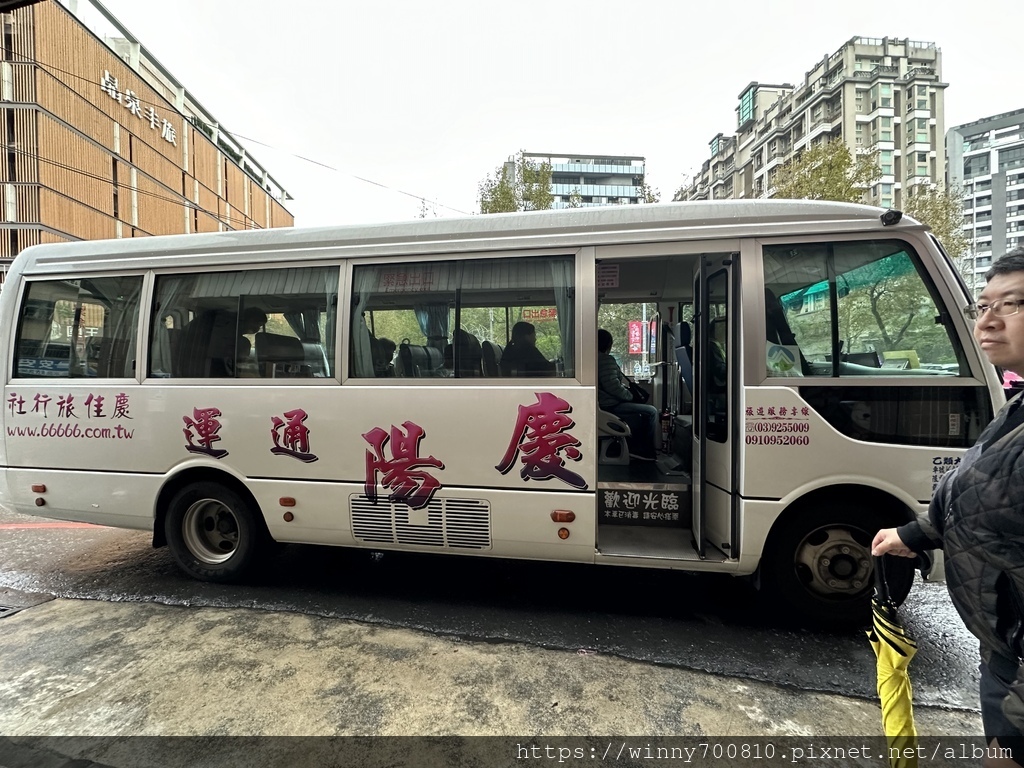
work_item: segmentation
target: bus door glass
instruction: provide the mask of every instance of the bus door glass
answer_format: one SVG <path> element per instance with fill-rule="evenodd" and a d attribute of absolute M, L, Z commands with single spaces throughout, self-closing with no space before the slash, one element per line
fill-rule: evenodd
<path fill-rule="evenodd" d="M 693 537 L 698 556 L 705 557 L 706 541 L 723 550 L 731 550 L 733 510 L 736 484 L 733 433 L 735 429 L 736 365 L 733 288 L 737 266 L 735 253 L 702 255 L 694 287 L 695 364 L 694 421 L 694 472 Z"/>

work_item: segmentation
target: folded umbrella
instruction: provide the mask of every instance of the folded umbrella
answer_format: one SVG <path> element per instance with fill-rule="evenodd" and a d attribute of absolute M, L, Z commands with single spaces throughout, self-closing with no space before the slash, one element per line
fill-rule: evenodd
<path fill-rule="evenodd" d="M 884 570 L 884 557 L 874 557 L 875 591 L 872 601 L 872 626 L 867 635 L 876 656 L 877 690 L 881 703 L 883 727 L 888 743 L 890 765 L 894 768 L 916 768 L 918 764 L 916 753 L 917 735 L 912 706 L 913 697 L 911 683 L 907 669 L 917 650 L 916 643 L 899 621 L 896 606 L 889 596 Z"/>

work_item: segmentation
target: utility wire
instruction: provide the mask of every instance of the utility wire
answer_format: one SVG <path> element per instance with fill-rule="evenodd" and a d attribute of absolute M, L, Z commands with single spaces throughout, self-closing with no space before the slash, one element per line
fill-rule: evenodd
<path fill-rule="evenodd" d="M 468 212 L 444 204 L 437 201 L 430 200 L 414 193 L 409 192 L 363 177 L 338 169 L 320 161 L 315 160 L 284 150 L 237 133 L 232 133 L 232 135 L 251 143 L 268 148 L 309 163 L 320 166 L 328 170 L 345 175 L 363 182 L 416 199 L 426 204 L 437 206 L 465 215 L 473 215 Z"/>

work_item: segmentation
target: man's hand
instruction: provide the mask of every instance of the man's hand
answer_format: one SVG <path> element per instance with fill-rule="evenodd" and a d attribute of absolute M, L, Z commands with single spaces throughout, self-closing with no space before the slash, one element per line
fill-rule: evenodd
<path fill-rule="evenodd" d="M 896 528 L 881 529 L 875 536 L 872 542 L 871 549 L 872 555 L 877 556 L 888 554 L 912 558 L 917 555 L 907 547 L 899 536 Z"/>

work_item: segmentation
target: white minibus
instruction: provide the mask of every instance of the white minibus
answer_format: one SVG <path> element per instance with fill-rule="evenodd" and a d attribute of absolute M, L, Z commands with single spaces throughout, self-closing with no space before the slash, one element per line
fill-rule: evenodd
<path fill-rule="evenodd" d="M 185 572 L 211 582 L 241 579 L 281 542 L 729 573 L 749 577 L 807 617 L 860 620 L 873 586 L 869 542 L 877 529 L 905 522 L 926 507 L 936 482 L 957 463 L 1005 398 L 995 371 L 978 352 L 962 309 L 972 300 L 948 258 L 924 226 L 895 211 L 828 202 L 755 200 L 607 207 L 311 229 L 280 229 L 39 245 L 16 256 L 0 296 L 0 358 L 4 390 L 0 503 L 20 513 L 152 531 L 154 546 L 168 545 Z M 611 335 L 611 358 L 651 409 L 623 408 L 599 387 L 598 329 Z M 912 586 L 913 560 L 890 573 L 890 590 L 901 600 Z"/>

